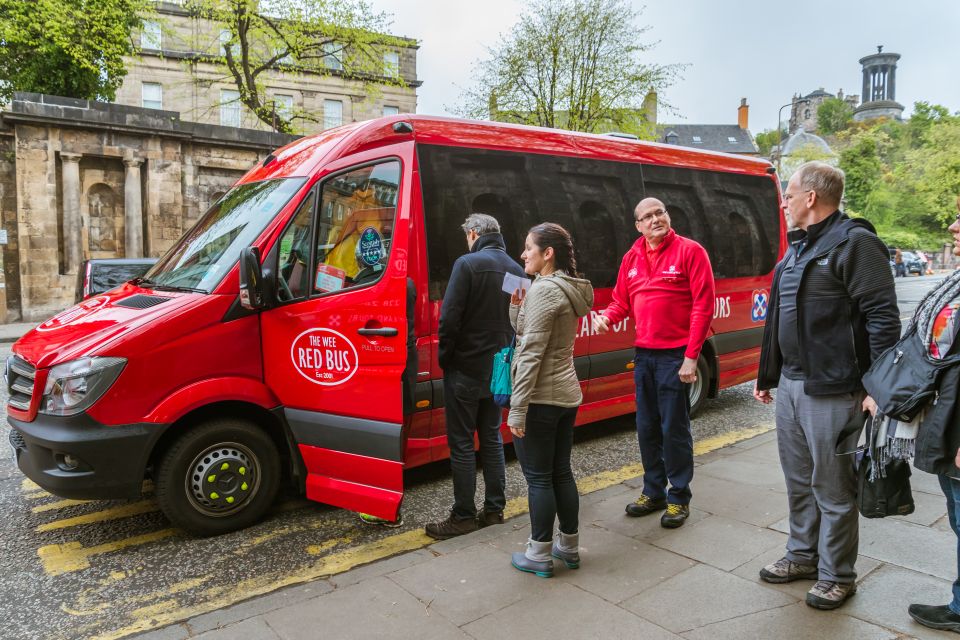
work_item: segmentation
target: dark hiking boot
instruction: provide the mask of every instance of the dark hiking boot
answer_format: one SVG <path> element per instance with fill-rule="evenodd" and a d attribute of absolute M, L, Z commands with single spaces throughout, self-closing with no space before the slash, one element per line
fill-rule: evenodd
<path fill-rule="evenodd" d="M 478 514 L 477 521 L 478 528 L 482 528 L 499 524 L 503 524 L 504 520 L 503 512 L 483 512 L 482 514 Z"/>
<path fill-rule="evenodd" d="M 455 519 L 452 515 L 440 522 L 426 524 L 425 533 L 430 537 L 439 540 L 444 540 L 473 532 L 479 528 L 476 519 L 472 518 L 462 519 Z"/>
<path fill-rule="evenodd" d="M 674 529 L 682 526 L 689 516 L 689 505 L 667 504 L 666 511 L 661 518 L 661 526 L 664 528 Z"/>
<path fill-rule="evenodd" d="M 634 517 L 639 517 L 648 515 L 657 511 L 665 509 L 667 505 L 665 498 L 657 499 L 651 498 L 642 493 L 637 500 L 627 505 L 625 510 L 627 515 Z"/>

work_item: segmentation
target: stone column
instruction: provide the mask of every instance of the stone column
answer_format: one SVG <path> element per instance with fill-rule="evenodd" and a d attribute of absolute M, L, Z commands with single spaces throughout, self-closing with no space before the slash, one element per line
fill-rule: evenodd
<path fill-rule="evenodd" d="M 896 65 L 894 64 L 889 67 L 888 85 L 887 94 L 887 99 L 892 101 L 895 100 L 895 79 Z"/>
<path fill-rule="evenodd" d="M 143 227 L 142 204 L 142 192 L 140 174 L 140 166 L 144 160 L 137 158 L 127 158 L 123 160 L 125 167 L 124 202 L 125 252 L 125 256 L 131 258 L 143 257 Z"/>
<path fill-rule="evenodd" d="M 63 217 L 63 224 L 65 263 L 66 273 L 78 274 L 82 258 L 81 188 L 79 170 L 79 161 L 82 154 L 68 153 L 61 153 L 62 171 Z"/>
<path fill-rule="evenodd" d="M 863 80 L 862 85 L 861 102 L 868 102 L 871 100 L 870 87 L 870 73 L 868 68 L 864 67 L 862 71 Z"/>

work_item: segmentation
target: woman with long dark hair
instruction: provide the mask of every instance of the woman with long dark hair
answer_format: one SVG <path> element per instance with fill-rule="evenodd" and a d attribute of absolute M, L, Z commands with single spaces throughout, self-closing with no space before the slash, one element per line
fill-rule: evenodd
<path fill-rule="evenodd" d="M 531 531 L 526 551 L 512 554 L 514 568 L 544 577 L 553 576 L 553 557 L 560 559 L 571 569 L 579 566 L 579 497 L 570 462 L 574 422 L 582 396 L 573 361 L 573 348 L 580 317 L 589 313 L 593 303 L 593 288 L 577 271 L 572 238 L 562 226 L 544 222 L 529 229 L 522 258 L 526 274 L 537 276 L 526 295 L 519 289 L 511 298 L 510 317 L 517 334 L 517 343 L 512 366 L 513 386 L 508 424 L 513 435 L 516 453 L 527 481 Z M 554 522 L 559 519 L 559 534 L 554 541 Z"/>

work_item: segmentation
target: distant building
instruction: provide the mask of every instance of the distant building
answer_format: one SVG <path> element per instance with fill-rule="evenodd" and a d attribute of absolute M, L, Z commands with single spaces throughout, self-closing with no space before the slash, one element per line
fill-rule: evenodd
<path fill-rule="evenodd" d="M 788 131 L 796 131 L 799 127 L 808 132 L 816 132 L 818 127 L 817 113 L 820 106 L 828 99 L 837 98 L 844 101 L 855 109 L 859 102 L 859 95 L 844 95 L 843 90 L 839 89 L 836 95 L 825 91 L 822 86 L 816 90 L 804 96 L 797 94 L 793 95 L 790 119 L 788 125 Z"/>
<path fill-rule="evenodd" d="M 212 63 L 212 58 L 221 54 L 223 36 L 215 23 L 194 17 L 177 2 L 157 2 L 158 19 L 145 21 L 141 32 L 134 34 L 142 48 L 141 57 L 128 59 L 128 73 L 114 100 L 118 104 L 179 112 L 183 120 L 216 125 L 266 130 L 271 129 L 240 103 L 237 88 L 221 67 Z M 267 97 L 276 103 L 278 111 L 306 111 L 316 118 L 317 122 L 294 120 L 296 133 L 307 134 L 342 124 L 398 113 L 415 112 L 417 104 L 416 89 L 422 84 L 417 78 L 416 59 L 418 47 L 411 39 L 405 47 L 383 49 L 384 78 L 399 75 L 403 82 L 399 86 L 385 82 L 380 87 L 380 96 L 371 99 L 361 83 L 346 78 L 341 71 L 342 65 L 334 53 L 326 60 L 328 74 L 320 74 L 277 67 L 263 72 L 260 77 L 265 85 Z"/>
<path fill-rule="evenodd" d="M 901 54 L 893 53 L 882 53 L 882 45 L 877 47 L 877 53 L 861 58 L 859 62 L 862 66 L 863 80 L 863 102 L 855 111 L 853 117 L 855 121 L 863 121 L 883 117 L 901 120 L 904 107 L 895 100 L 897 62 Z"/>
<path fill-rule="evenodd" d="M 748 127 L 749 107 L 745 98 L 743 98 L 737 112 L 737 124 L 667 124 L 657 125 L 657 141 L 686 147 L 753 156 L 759 156 L 759 150 Z"/>

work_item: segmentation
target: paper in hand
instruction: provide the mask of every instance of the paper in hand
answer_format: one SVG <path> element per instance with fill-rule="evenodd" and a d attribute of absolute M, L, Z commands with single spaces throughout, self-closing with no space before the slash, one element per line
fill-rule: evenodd
<path fill-rule="evenodd" d="M 519 277 L 509 273 L 505 273 L 502 288 L 503 291 L 511 295 L 518 289 L 527 290 L 532 282 L 527 277 Z"/>

